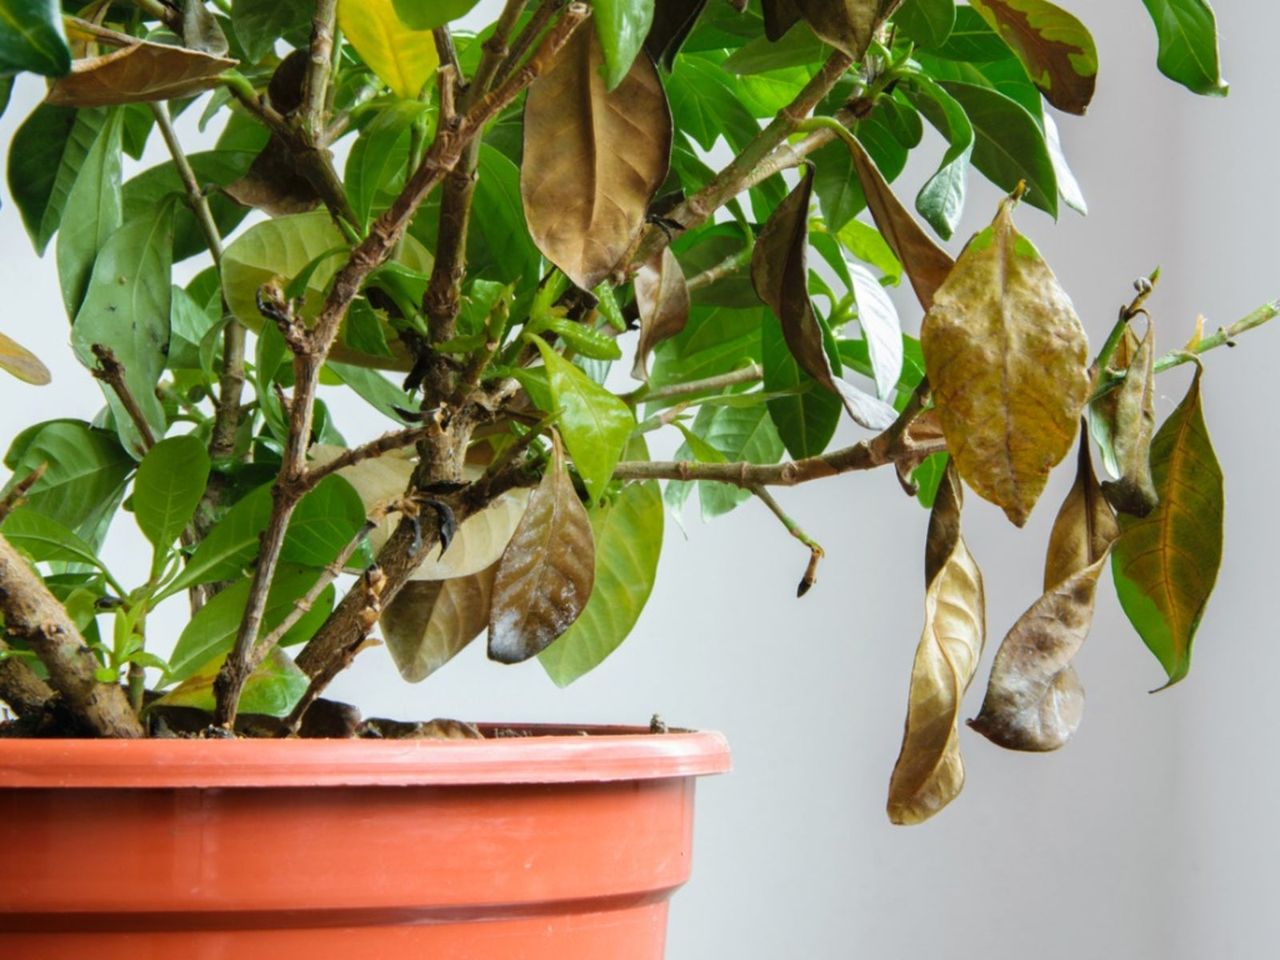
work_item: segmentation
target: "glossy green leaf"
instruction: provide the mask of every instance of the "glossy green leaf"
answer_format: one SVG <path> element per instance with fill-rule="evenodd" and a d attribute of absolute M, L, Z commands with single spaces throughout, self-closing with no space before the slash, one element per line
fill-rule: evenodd
<path fill-rule="evenodd" d="M 602 497 L 623 449 L 635 426 L 635 420 L 629 408 L 613 394 L 592 381 L 579 369 L 538 338 L 537 343 L 546 367 L 552 403 L 559 416 L 558 424 L 568 450 L 593 502 Z"/>
<path fill-rule="evenodd" d="M 232 0 L 230 19 L 235 36 L 248 59 L 256 62 L 272 51 L 276 40 L 287 33 L 308 31 L 314 4 L 308 0 Z"/>
<path fill-rule="evenodd" d="M 767 393 L 790 394 L 770 399 L 766 407 L 782 441 L 793 460 L 822 454 L 834 435 L 840 419 L 842 405 L 838 397 L 822 388 L 800 368 L 788 349 L 779 324 L 771 315 L 764 322 L 762 337 L 764 388 Z"/>
<path fill-rule="evenodd" d="M 54 0 L 0 0 L 0 74 L 28 71 L 49 76 L 62 76 L 71 69 L 71 55 L 63 29 L 60 5 Z"/>
<path fill-rule="evenodd" d="M 1196 93 L 1206 95 L 1225 96 L 1230 88 L 1221 75 L 1218 38 L 1215 13 L 1207 0 L 1143 0 L 1155 24 L 1159 41 L 1158 66 L 1162 73 Z"/>
<path fill-rule="evenodd" d="M 247 681 L 239 702 L 239 714 L 286 717 L 302 698 L 310 684 L 310 677 L 298 667 L 282 649 L 274 648 Z M 215 705 L 213 688 L 215 680 L 226 658 L 224 654 L 207 662 L 176 688 L 154 702 L 152 706 L 187 707 L 211 712 Z"/>
<path fill-rule="evenodd" d="M 106 345 L 124 369 L 124 379 L 154 438 L 166 433 L 166 417 L 155 391 L 166 365 L 169 343 L 173 202 L 160 204 L 148 218 L 127 223 L 112 234 L 98 252 L 84 301 L 77 314 L 72 329 L 72 343 L 78 359 L 90 370 L 99 365 L 92 349 L 94 345 Z M 145 450 L 145 441 L 117 392 L 105 382 L 101 386 L 111 408 L 122 443 L 140 457 Z"/>
<path fill-rule="evenodd" d="M 233 646 L 243 617 L 251 586 L 249 579 L 241 578 L 210 599 L 188 622 L 174 647 L 164 678 L 164 684 L 180 683 L 192 677 L 203 666 L 215 657 L 224 658 Z M 280 567 L 269 593 L 259 637 L 265 636 L 277 627 L 315 583 L 319 574 L 315 569 Z M 321 595 L 313 607 L 286 635 L 281 646 L 305 642 L 321 625 L 332 607 L 335 591 L 331 584 Z"/>
<path fill-rule="evenodd" d="M 893 287 L 901 282 L 903 268 L 892 248 L 875 227 L 857 220 L 852 220 L 839 230 L 836 235 L 842 247 L 857 259 L 879 270 L 883 275 L 884 281 Z"/>
<path fill-rule="evenodd" d="M 848 268 L 858 310 L 858 320 L 869 349 L 869 355 L 878 394 L 881 399 L 888 399 L 896 386 L 902 373 L 904 360 L 901 322 L 895 306 L 882 286 L 867 269 L 859 264 L 850 264 Z"/>
<path fill-rule="evenodd" d="M 916 209 L 942 238 L 950 239 L 959 223 L 964 207 L 969 167 L 975 144 L 974 130 L 963 107 L 939 85 L 926 76 L 914 76 L 909 89 L 915 94 L 913 98 L 920 110 L 948 141 L 948 147 L 937 171 L 924 185 L 917 196 Z"/>
<path fill-rule="evenodd" d="M 86 564 L 101 568 L 102 563 L 92 546 L 66 526 L 28 506 L 19 506 L 8 515 L 0 526 L 0 533 L 16 548 L 36 562 L 65 562 Z"/>
<path fill-rule="evenodd" d="M 566 687 L 601 664 L 630 635 L 654 587 L 663 537 L 664 511 L 659 485 L 655 482 L 628 484 L 616 498 L 590 511 L 595 545 L 596 573 L 591 599 L 574 625 L 538 656 L 542 665 L 557 686 Z"/>
<path fill-rule="evenodd" d="M 1098 57 L 1094 40 L 1085 26 L 1073 15 L 1047 0 L 973 0 L 970 5 L 996 30 L 1024 64 L 1032 80 L 1052 105 L 1069 113 L 1084 114 L 1093 98 L 1098 70 Z"/>
<path fill-rule="evenodd" d="M 134 514 L 140 529 L 155 548 L 164 549 L 171 545 L 191 519 L 203 495 L 210 468 L 210 460 L 204 444 L 196 436 L 186 435 L 162 440 L 148 452 L 139 465 L 135 481 L 132 501 Z"/>
<path fill-rule="evenodd" d="M 122 113 L 113 111 L 75 172 L 75 178 L 69 189 L 63 210 L 75 212 L 62 223 L 56 248 L 59 279 L 65 305 L 70 318 L 75 316 L 83 300 L 97 256 L 109 237 L 121 224 L 121 145 Z"/>
<path fill-rule="evenodd" d="M 7 176 L 10 192 L 21 214 L 24 225 L 38 253 L 42 254 L 60 225 L 69 195 L 88 154 L 108 117 L 104 110 L 80 110 L 41 104 L 23 122 L 13 136 L 9 151 Z"/>
<path fill-rule="evenodd" d="M 352 146 L 345 168 L 344 184 L 353 209 L 363 224 L 367 224 L 373 213 L 379 194 L 402 187 L 409 156 L 410 130 L 420 114 L 420 105 L 415 102 L 405 102 L 383 110 L 362 130 Z"/>
<path fill-rule="evenodd" d="M 956 24 L 956 6 L 954 0 L 905 0 L 893 16 L 894 23 L 919 45 L 926 47 L 938 47 L 946 42 Z"/>
<path fill-rule="evenodd" d="M 463 16 L 478 4 L 478 0 L 394 0 L 395 11 L 406 25 L 416 30 L 430 30 L 444 25 Z"/>
<path fill-rule="evenodd" d="M 759 464 L 773 464 L 781 460 L 784 447 L 765 404 L 755 404 L 748 407 L 720 406 L 702 406 L 694 422 L 693 431 L 702 441 L 720 454 L 721 462 L 747 462 Z M 703 519 L 708 521 L 728 513 L 751 497 L 750 491 L 730 484 L 707 482 L 699 482 L 698 487 Z"/>
<path fill-rule="evenodd" d="M 1011 52 L 1007 44 L 989 26 L 976 9 L 968 6 L 957 6 L 954 27 L 942 44 L 923 44 L 931 53 L 949 60 L 962 62 L 983 63 L 1001 60 L 1010 56 Z"/>
<path fill-rule="evenodd" d="M 761 361 L 761 325 L 763 308 L 739 309 L 693 305 L 687 327 L 677 336 L 659 345 L 655 351 L 650 376 L 650 385 L 656 387 L 684 381 L 705 379 Z"/>
<path fill-rule="evenodd" d="M 1200 374 L 1198 370 L 1186 397 L 1161 427 L 1151 444 L 1151 466 L 1160 503 L 1146 518 L 1120 515 L 1121 535 L 1113 550 L 1112 569 L 1120 602 L 1132 624 L 1168 674 L 1168 687 L 1183 679 L 1190 669 L 1193 641 L 1215 583 L 1221 562 L 1223 539 L 1223 477 L 1204 421 L 1200 390 Z"/>
<path fill-rule="evenodd" d="M 596 0 L 593 6 L 593 17 L 604 58 L 604 76 L 607 89 L 614 90 L 627 75 L 636 57 L 640 52 L 654 18 L 654 0 Z"/>

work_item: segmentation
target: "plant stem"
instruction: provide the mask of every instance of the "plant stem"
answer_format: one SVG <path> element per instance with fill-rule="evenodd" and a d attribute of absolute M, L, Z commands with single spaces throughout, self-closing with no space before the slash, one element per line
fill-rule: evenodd
<path fill-rule="evenodd" d="M 101 683 L 96 678 L 97 663 L 83 637 L 62 606 L 16 550 L 0 534 L 0 610 L 4 615 L 6 631 L 23 639 L 49 671 L 49 685 L 60 694 L 70 710 L 89 729 L 101 736 L 122 739 L 142 738 L 144 731 L 118 683 Z"/>
<path fill-rule="evenodd" d="M 333 54 L 337 11 L 337 0 L 316 0 L 312 23 L 312 31 L 307 70 L 304 79 L 302 104 L 297 120 L 299 131 L 313 146 L 321 141 L 324 128 L 324 119 Z"/>
<path fill-rule="evenodd" d="M 816 583 L 818 566 L 825 555 L 825 550 L 801 528 L 797 522 L 787 514 L 778 502 L 764 486 L 754 485 L 751 489 L 752 494 L 768 507 L 784 526 L 787 532 L 810 550 L 810 558 L 804 574 L 797 588 L 797 597 L 803 597 Z"/>
<path fill-rule="evenodd" d="M 90 347 L 99 364 L 92 372 L 94 377 L 108 384 L 116 394 L 139 433 L 144 453 L 150 450 L 156 444 L 156 438 L 137 400 L 130 390 L 125 379 L 125 370 L 110 348 L 96 343 Z"/>
<path fill-rule="evenodd" d="M 0 525 L 6 519 L 11 512 L 23 503 L 27 494 L 46 472 L 48 467 L 47 462 L 39 465 L 20 481 L 6 494 L 0 498 Z"/>
<path fill-rule="evenodd" d="M 654 402 L 689 396 L 705 392 L 719 391 L 730 387 L 757 382 L 763 378 L 763 367 L 753 363 L 733 371 L 704 379 L 673 384 L 663 387 L 652 389 L 641 387 L 625 398 L 629 403 Z"/>
<path fill-rule="evenodd" d="M 7 704 L 19 718 L 38 716 L 55 696 L 54 690 L 37 675 L 4 641 L 0 638 L 0 703 Z"/>
<path fill-rule="evenodd" d="M 326 477 L 343 469 L 370 459 L 380 457 L 393 450 L 406 448 L 415 444 L 423 437 L 426 427 L 416 426 L 401 430 L 387 433 L 361 446 L 348 449 L 333 459 L 308 470 L 304 482 L 307 489 L 311 489 Z"/>

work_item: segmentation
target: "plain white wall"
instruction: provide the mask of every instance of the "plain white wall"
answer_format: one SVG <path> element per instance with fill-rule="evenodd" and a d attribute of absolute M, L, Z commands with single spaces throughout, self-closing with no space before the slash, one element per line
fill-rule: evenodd
<path fill-rule="evenodd" d="M 1268 381 L 1280 334 L 1268 328 L 1209 358 L 1206 409 L 1228 480 L 1227 551 L 1219 588 L 1202 625 L 1194 671 L 1181 686 L 1153 698 L 1162 674 L 1104 588 L 1094 631 L 1077 664 L 1090 694 L 1084 723 L 1073 744 L 1053 756 L 1010 755 L 965 732 L 969 784 L 955 805 L 922 828 L 894 829 L 882 813 L 888 776 L 898 749 L 910 664 L 919 632 L 924 514 L 885 472 L 826 481 L 779 497 L 829 549 L 819 584 L 803 602 L 793 596 L 804 553 L 755 503 L 706 528 L 690 517 L 688 540 L 671 524 L 655 594 L 633 637 L 603 667 L 567 691 L 556 691 L 535 664 L 509 669 L 487 663 L 478 645 L 421 686 L 405 686 L 380 650 L 365 654 L 332 692 L 393 717 L 644 722 L 656 711 L 675 724 L 721 729 L 735 746 L 735 772 L 700 788 L 694 880 L 674 901 L 670 960 L 882 957 L 1017 958 L 1266 957 L 1280 927 L 1268 900 L 1277 839 L 1269 808 L 1278 788 L 1268 695 L 1280 665 L 1270 607 L 1277 515 L 1269 481 L 1274 464 Z M 1274 189 L 1270 43 L 1280 26 L 1274 6 L 1220 0 L 1225 65 L 1234 90 L 1227 101 L 1201 101 L 1155 74 L 1153 32 L 1141 4 L 1074 0 L 1066 4 L 1094 29 L 1103 58 L 1098 97 L 1087 121 L 1061 119 L 1064 143 L 1092 207 L 1087 220 L 1066 210 L 1059 225 L 1026 208 L 1019 221 L 1053 264 L 1096 343 L 1106 333 L 1134 278 L 1161 263 L 1165 277 L 1152 306 L 1166 348 L 1186 340 L 1197 311 L 1225 324 L 1279 293 L 1270 228 L 1280 210 Z M 70 354 L 52 257 L 36 262 L 7 193 L 0 215 L 0 327 L 34 348 L 54 369 L 55 386 L 38 390 L 0 379 L 0 442 L 37 417 L 91 416 L 101 396 Z M 1045 536 L 1070 477 L 1064 469 L 1024 532 L 972 496 L 966 515 L 967 539 L 986 572 L 991 649 L 1038 592 Z M 3 143 L 40 96 L 39 83 L 22 80 L 0 128 Z M 141 540 L 122 524 L 110 547 L 118 566 L 142 574 Z M 963 237 L 989 219 L 999 194 L 975 182 Z M 341 420 L 352 441 L 381 432 L 386 424 L 351 407 Z M 1160 379 L 1162 413 L 1170 410 L 1186 386 L 1185 370 Z M 901 181 L 909 191 L 922 181 L 933 158 L 921 158 Z M 181 624 L 176 606 L 151 627 L 153 637 Z M 908 328 L 918 326 L 919 310 L 899 296 Z M 986 669 L 968 705 L 976 712 Z"/>

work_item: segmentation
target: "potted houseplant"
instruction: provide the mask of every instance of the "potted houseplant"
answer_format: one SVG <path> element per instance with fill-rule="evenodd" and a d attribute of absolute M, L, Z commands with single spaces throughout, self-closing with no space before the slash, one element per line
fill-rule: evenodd
<path fill-rule="evenodd" d="M 1174 683 L 1183 678 L 1221 553 L 1221 478 L 1199 407 L 1199 374 L 1179 409 L 1156 429 L 1152 380 L 1273 317 L 1273 306 L 1160 355 L 1145 307 L 1157 277 L 1146 278 L 1093 355 L 1067 296 L 1013 216 L 1019 203 L 1049 211 L 1082 203 L 1043 104 L 1082 114 L 1092 98 L 1098 59 L 1087 29 L 1048 0 L 857 2 L 678 0 L 506 1 L 478 34 L 449 28 L 475 1 L 325 0 L 311 3 L 140 0 L 61 13 L 52 2 L 8 3 L 22 27 L 0 26 L 0 69 L 48 75 L 48 95 L 10 144 L 10 189 L 38 251 L 53 238 L 75 354 L 102 384 L 106 407 L 91 420 L 37 423 L 12 441 L 0 514 L 0 697 L 15 714 L 0 742 L 1 843 L 30 864 L 0 913 L 0 943 L 17 956 L 128 955 L 194 942 L 209 956 L 292 950 L 293 955 L 659 957 L 667 895 L 687 877 L 691 776 L 725 769 L 724 743 L 708 734 L 479 728 L 461 721 L 369 721 L 322 693 L 379 632 L 404 676 L 421 681 L 482 633 L 497 662 L 539 661 L 562 684 L 600 664 L 630 632 L 654 582 L 664 512 L 696 493 L 709 516 L 758 497 L 809 552 L 799 592 L 813 587 L 823 550 L 778 504 L 769 488 L 879 467 L 932 509 L 926 552 L 926 613 L 888 810 L 895 823 L 927 820 L 960 792 L 962 702 L 985 641 L 982 575 L 960 536 L 961 481 L 1023 524 L 1053 467 L 1075 451 L 1076 482 L 1053 527 L 1043 593 L 1003 639 L 974 728 L 1003 747 L 1043 751 L 1061 747 L 1078 725 L 1084 696 L 1070 663 L 1087 634 L 1095 590 L 1108 565 L 1127 613 Z M 1222 93 L 1212 12 L 1202 0 L 1150 1 L 1165 73 L 1199 93 Z M 339 382 L 393 420 L 395 431 L 348 445 L 317 390 Z M 154 553 L 146 582 L 122 584 L 98 555 L 111 522 L 136 522 Z M 956 230 L 971 166 L 1010 194 L 956 259 L 940 245 Z M 948 143 L 910 211 L 891 186 L 929 122 Z M 119 885 L 122 851 L 85 842 L 90 810 L 134 838 L 123 859 L 146 867 Z M 148 614 L 185 594 L 193 614 L 174 644 L 147 637 Z M 905 334 L 885 288 L 906 279 L 925 313 L 920 339 Z M 189 151 L 173 122 L 197 111 L 218 137 L 211 150 Z M 42 364 L 5 335 L 0 363 L 26 380 L 44 380 Z M 125 179 L 121 166 L 154 136 L 167 145 L 168 162 Z M 684 446 L 671 462 L 649 458 L 647 437 L 677 430 Z M 871 432 L 850 447 L 827 449 L 843 416 Z M 207 267 L 174 287 L 174 264 L 195 256 Z M 297 872 L 262 870 L 257 851 Z M 1098 482 L 1093 445 L 1113 478 Z M 711 166 L 720 137 L 733 157 Z M 632 379 L 608 370 L 626 354 Z"/>

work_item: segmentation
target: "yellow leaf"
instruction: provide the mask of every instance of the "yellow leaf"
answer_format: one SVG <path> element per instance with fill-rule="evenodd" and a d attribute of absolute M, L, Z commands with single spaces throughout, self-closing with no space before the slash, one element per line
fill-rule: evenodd
<path fill-rule="evenodd" d="M 2 333 L 0 333 L 0 370 L 4 370 L 16 377 L 32 385 L 47 385 L 51 380 L 50 373 L 43 363 L 32 353 Z"/>
<path fill-rule="evenodd" d="M 416 99 L 436 72 L 439 62 L 432 31 L 426 30 L 411 30 L 396 14 L 392 0 L 340 0 L 338 10 L 339 25 L 347 39 L 377 76 L 399 96 L 406 99 Z"/>

